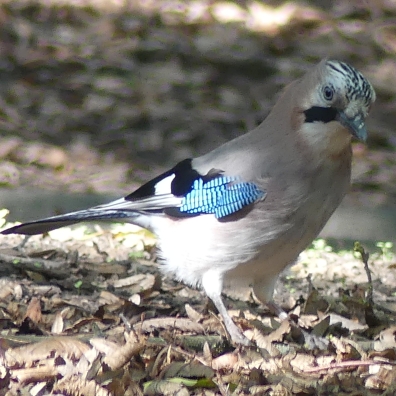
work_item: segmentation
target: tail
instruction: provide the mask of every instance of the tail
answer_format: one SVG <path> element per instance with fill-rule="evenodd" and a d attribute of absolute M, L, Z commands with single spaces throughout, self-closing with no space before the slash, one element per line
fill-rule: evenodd
<path fill-rule="evenodd" d="M 103 220 L 114 221 L 122 221 L 134 223 L 139 225 L 138 222 L 133 221 L 134 218 L 138 218 L 141 214 L 135 211 L 121 210 L 97 209 L 94 208 L 90 209 L 73 212 L 67 214 L 50 217 L 35 221 L 25 223 L 12 227 L 1 232 L 1 234 L 12 234 L 35 235 L 44 233 L 63 227 L 86 221 L 99 221 Z"/>

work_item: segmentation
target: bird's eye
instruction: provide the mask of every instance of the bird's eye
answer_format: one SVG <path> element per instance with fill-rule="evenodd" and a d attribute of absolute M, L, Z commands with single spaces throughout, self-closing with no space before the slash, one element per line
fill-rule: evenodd
<path fill-rule="evenodd" d="M 331 101 L 333 99 L 334 91 L 332 87 L 327 85 L 323 89 L 323 93 L 324 97 L 327 101 Z"/>

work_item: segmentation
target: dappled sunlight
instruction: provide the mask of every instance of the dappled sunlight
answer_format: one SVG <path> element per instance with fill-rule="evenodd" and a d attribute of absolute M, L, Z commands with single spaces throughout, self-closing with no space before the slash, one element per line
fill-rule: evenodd
<path fill-rule="evenodd" d="M 329 18 L 329 14 L 320 9 L 313 1 L 312 5 L 292 1 L 278 2 L 278 5 L 270 5 L 263 1 L 246 1 L 244 5 L 231 1 L 194 0 L 190 1 L 176 0 L 58 0 L 45 0 L 34 2 L 30 0 L 21 0 L 17 2 L 22 5 L 37 4 L 42 4 L 47 7 L 58 7 L 69 6 L 79 8 L 91 7 L 97 10 L 108 12 L 129 12 L 134 11 L 147 16 L 160 15 L 164 23 L 173 24 L 233 23 L 251 31 L 263 33 L 270 36 L 276 35 L 280 29 L 299 21 L 310 23 L 327 22 L 334 28 L 347 32 L 353 31 L 357 33 L 367 29 L 368 21 L 378 19 L 375 6 L 371 11 L 369 7 L 365 10 L 373 15 L 365 21 L 355 21 L 349 24 L 339 19 L 348 7 L 340 8 L 340 14 Z M 0 3 L 6 4 L 11 0 L 4 0 Z"/>

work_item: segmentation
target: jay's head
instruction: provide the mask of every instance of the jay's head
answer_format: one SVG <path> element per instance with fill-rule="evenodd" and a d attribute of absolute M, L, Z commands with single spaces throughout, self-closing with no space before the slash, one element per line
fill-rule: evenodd
<path fill-rule="evenodd" d="M 298 83 L 299 87 L 297 91 L 300 98 L 296 97 L 299 109 L 303 116 L 303 132 L 311 141 L 322 142 L 329 139 L 340 143 L 350 141 L 351 135 L 364 142 L 368 136 L 365 125 L 365 120 L 376 97 L 375 92 L 371 84 L 361 73 L 351 66 L 343 62 L 332 60 L 323 60 L 312 70 L 305 75 Z"/>

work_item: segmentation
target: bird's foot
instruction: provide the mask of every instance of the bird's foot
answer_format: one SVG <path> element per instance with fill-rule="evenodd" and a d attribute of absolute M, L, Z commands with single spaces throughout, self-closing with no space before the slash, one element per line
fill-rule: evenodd
<path fill-rule="evenodd" d="M 266 304 L 271 312 L 275 314 L 282 321 L 287 320 L 290 324 L 292 331 L 292 335 L 294 339 L 298 339 L 310 350 L 317 348 L 321 350 L 326 350 L 330 342 L 326 338 L 315 335 L 308 332 L 300 327 L 284 310 L 272 301 Z"/>
<path fill-rule="evenodd" d="M 236 325 L 229 316 L 227 317 L 223 317 L 224 324 L 229 335 L 231 339 L 235 344 L 247 346 L 251 344 L 251 341 L 243 335 L 239 328 Z"/>

